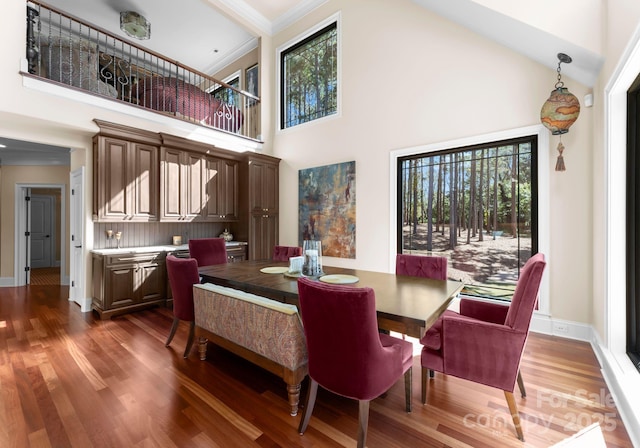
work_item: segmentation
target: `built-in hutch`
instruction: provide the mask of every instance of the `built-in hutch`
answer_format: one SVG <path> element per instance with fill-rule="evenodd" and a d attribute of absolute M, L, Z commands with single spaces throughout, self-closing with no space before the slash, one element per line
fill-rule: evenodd
<path fill-rule="evenodd" d="M 274 246 L 278 241 L 278 168 L 280 159 L 258 153 L 239 153 L 218 148 L 214 146 L 162 133 L 155 133 L 95 119 L 101 131 L 93 137 L 94 162 L 93 219 L 96 224 L 135 227 L 136 231 L 144 226 L 169 226 L 180 235 L 179 226 L 211 226 L 213 236 L 220 227 L 229 228 L 241 244 L 227 247 L 229 262 L 270 258 Z M 164 304 L 170 296 L 164 259 L 172 248 L 160 249 L 158 241 L 147 249 L 138 246 L 129 251 L 125 248 L 113 253 L 108 250 L 93 250 L 93 307 L 103 318 L 153 305 Z"/>

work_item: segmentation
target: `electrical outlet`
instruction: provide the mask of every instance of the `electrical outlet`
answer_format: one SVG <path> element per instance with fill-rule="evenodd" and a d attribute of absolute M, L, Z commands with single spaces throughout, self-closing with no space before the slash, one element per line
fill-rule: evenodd
<path fill-rule="evenodd" d="M 569 329 L 568 330 L 568 325 L 559 323 L 555 323 L 554 326 L 554 332 L 559 333 L 568 333 Z"/>

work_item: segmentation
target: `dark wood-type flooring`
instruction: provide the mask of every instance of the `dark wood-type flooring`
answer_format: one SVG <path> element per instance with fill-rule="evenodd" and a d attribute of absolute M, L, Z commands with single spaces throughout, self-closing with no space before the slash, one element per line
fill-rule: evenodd
<path fill-rule="evenodd" d="M 32 268 L 30 272 L 30 285 L 61 285 L 60 274 L 60 267 L 45 267 L 43 268 Z"/>
<path fill-rule="evenodd" d="M 81 314 L 77 305 L 67 301 L 67 286 L 31 286 L 19 288 L 0 288 L 0 447 L 328 447 L 355 446 L 358 404 L 321 390 L 310 425 L 303 437 L 296 432 L 300 416 L 290 417 L 284 381 L 217 347 L 209 347 L 207 362 L 199 361 L 196 346 L 188 360 L 182 358 L 188 325 L 182 323 L 170 348 L 163 346 L 173 318 L 170 309 L 156 308 L 100 322 L 92 313 Z M 523 422 L 526 443 L 518 441 L 501 391 L 439 374 L 430 383 L 427 406 L 420 403 L 419 355 L 414 360 L 413 413 L 404 413 L 404 382 L 397 383 L 388 393 L 372 402 L 368 435 L 368 447 L 546 447 L 599 420 L 609 447 L 628 447 L 632 446 L 615 407 L 608 407 L 609 394 L 590 344 L 534 334 L 530 335 L 521 368 L 528 394 L 525 400 L 516 395 Z"/>

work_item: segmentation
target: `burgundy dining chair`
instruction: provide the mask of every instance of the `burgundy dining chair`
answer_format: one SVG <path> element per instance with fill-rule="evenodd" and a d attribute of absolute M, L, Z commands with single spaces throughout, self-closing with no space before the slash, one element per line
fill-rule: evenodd
<path fill-rule="evenodd" d="M 273 253 L 272 260 L 275 261 L 289 261 L 289 257 L 302 256 L 302 248 L 295 246 L 280 246 L 276 245 L 273 249 Z"/>
<path fill-rule="evenodd" d="M 188 339 L 183 357 L 187 358 L 191 349 L 194 337 L 195 322 L 193 296 L 193 285 L 200 282 L 197 261 L 193 258 L 178 258 L 169 254 L 166 258 L 166 267 L 173 299 L 173 322 L 165 346 L 169 346 L 176 332 L 180 320 L 189 322 L 190 325 Z"/>
<path fill-rule="evenodd" d="M 404 374 L 405 384 L 405 404 L 407 413 L 411 411 L 411 377 L 413 358 L 411 343 L 378 332 L 374 289 L 367 287 L 360 288 L 328 284 L 299 277 L 298 284 L 300 312 L 307 344 L 308 364 L 310 382 L 303 414 L 299 427 L 299 434 L 304 434 L 313 411 L 319 385 L 333 393 L 359 401 L 359 415 L 358 448 L 365 446 L 369 412 L 369 402 L 384 393 Z"/>
<path fill-rule="evenodd" d="M 425 334 L 420 341 L 423 345 L 421 356 L 422 374 L 422 403 L 426 403 L 427 370 L 433 370 L 503 390 L 518 438 L 524 442 L 524 438 L 517 407 L 513 392 L 517 381 L 523 398 L 526 394 L 519 368 L 546 263 L 543 253 L 537 253 L 526 262 L 520 274 L 513 297 L 509 306 L 463 298 L 460 304 L 460 314 L 447 310 Z"/>
<path fill-rule="evenodd" d="M 404 275 L 416 277 L 431 278 L 441 280 L 447 280 L 447 276 L 448 258 L 440 256 L 431 256 L 408 254 L 396 254 L 396 275 Z M 405 339 L 404 333 L 401 338 Z"/>
<path fill-rule="evenodd" d="M 222 238 L 200 238 L 198 239 L 190 239 L 188 242 L 190 257 L 195 258 L 199 267 L 227 263 L 226 241 Z"/>
<path fill-rule="evenodd" d="M 447 280 L 447 267 L 448 261 L 446 257 L 436 256 L 429 256 L 409 254 L 397 254 L 396 259 L 396 275 L 406 275 L 411 276 L 437 279 L 442 280 Z"/>

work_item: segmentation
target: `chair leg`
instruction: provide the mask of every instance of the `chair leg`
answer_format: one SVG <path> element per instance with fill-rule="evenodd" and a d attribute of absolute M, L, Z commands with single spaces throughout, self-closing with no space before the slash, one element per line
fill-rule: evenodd
<path fill-rule="evenodd" d="M 318 383 L 314 380 L 310 378 L 309 388 L 307 392 L 306 403 L 301 420 L 299 426 L 298 431 L 301 436 L 306 429 L 308 425 L 310 418 L 312 414 L 316 399 L 318 387 Z"/>
<path fill-rule="evenodd" d="M 366 400 L 359 400 L 359 422 L 358 437 L 357 448 L 364 448 L 366 445 L 367 429 L 368 425 L 369 413 L 369 405 L 370 401 Z"/>
<path fill-rule="evenodd" d="M 165 345 L 167 347 L 169 346 L 176 332 L 179 323 L 179 319 L 175 317 L 174 317 L 172 325 L 170 331 L 170 333 L 166 342 Z"/>
<path fill-rule="evenodd" d="M 412 390 L 412 367 L 407 370 L 404 375 L 405 386 L 405 390 L 406 412 L 411 414 L 412 408 L 411 400 Z"/>
<path fill-rule="evenodd" d="M 183 357 L 188 358 L 189 353 L 190 353 L 194 338 L 195 330 L 195 321 L 191 321 L 190 324 L 188 339 Z"/>
<path fill-rule="evenodd" d="M 421 370 L 421 400 L 423 405 L 426 404 L 426 398 L 427 378 L 427 372 L 429 369 L 425 368 L 427 367 L 422 367 Z"/>
<path fill-rule="evenodd" d="M 524 398 L 526 397 L 526 392 L 522 377 L 521 372 L 522 371 L 518 370 L 517 381 L 518 386 L 521 393 L 521 397 Z"/>
<path fill-rule="evenodd" d="M 516 430 L 517 436 L 520 441 L 524 442 L 523 430 L 522 429 L 519 414 L 516 403 L 515 399 L 512 392 L 504 391 L 505 396 L 513 421 Z"/>

